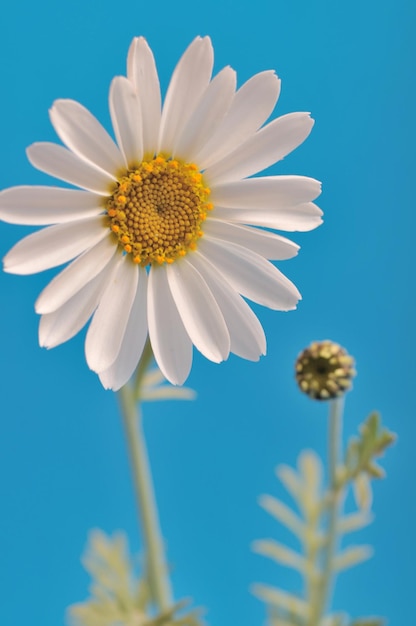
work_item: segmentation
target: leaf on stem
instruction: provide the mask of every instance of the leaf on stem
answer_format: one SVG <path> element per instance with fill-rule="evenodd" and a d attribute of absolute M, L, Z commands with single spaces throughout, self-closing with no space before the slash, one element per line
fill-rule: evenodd
<path fill-rule="evenodd" d="M 275 608 L 276 609 L 269 610 L 269 622 L 270 626 L 305 626 L 305 621 L 301 618 L 297 617 L 292 614 L 287 614 L 287 613 Z"/>
<path fill-rule="evenodd" d="M 362 473 L 366 473 L 371 478 L 382 478 L 385 472 L 374 461 L 375 457 L 380 456 L 385 450 L 389 446 L 395 441 L 396 435 L 381 426 L 381 419 L 378 413 L 373 412 L 359 428 L 359 436 L 350 440 L 345 457 L 345 472 L 344 482 L 353 481 Z"/>
<path fill-rule="evenodd" d="M 386 624 L 386 620 L 383 618 L 374 616 L 374 617 L 359 618 L 352 621 L 350 625 L 351 626 L 383 626 Z"/>
<path fill-rule="evenodd" d="M 305 530 L 305 526 L 301 519 L 285 504 L 276 498 L 268 495 L 264 495 L 259 498 L 259 505 L 294 533 L 297 537 L 301 538 L 304 534 Z"/>
<path fill-rule="evenodd" d="M 71 623 L 82 626 L 108 626 L 129 616 L 136 615 L 137 619 L 146 617 L 145 609 L 149 599 L 149 590 L 145 581 L 135 580 L 128 554 L 126 537 L 119 533 L 110 538 L 99 530 L 94 530 L 90 534 L 88 547 L 82 561 L 85 568 L 90 574 L 92 578 L 92 583 L 90 588 L 91 596 L 87 601 L 69 607 L 69 615 Z"/>
<path fill-rule="evenodd" d="M 273 606 L 282 610 L 287 613 L 292 614 L 301 618 L 307 618 L 309 612 L 309 608 L 307 603 L 296 596 L 283 590 L 265 585 L 261 584 L 256 584 L 252 586 L 251 590 L 254 595 L 260 599 Z"/>
<path fill-rule="evenodd" d="M 183 400 L 195 400 L 197 393 L 193 390 L 186 387 L 178 387 L 168 383 L 161 372 L 157 367 L 144 374 L 141 386 L 139 392 L 141 401 Z"/>
<path fill-rule="evenodd" d="M 272 559 L 283 565 L 293 568 L 303 573 L 307 570 L 307 563 L 304 557 L 287 547 L 271 539 L 268 540 L 258 540 L 253 543 L 252 549 L 256 552 Z"/>
<path fill-rule="evenodd" d="M 291 467 L 284 464 L 282 464 L 277 467 L 276 472 L 277 477 L 278 477 L 287 490 L 292 496 L 295 501 L 299 504 L 302 500 L 303 490 L 303 485 L 301 479 L 295 470 Z"/>
<path fill-rule="evenodd" d="M 309 493 L 320 494 L 322 486 L 322 478 L 323 472 L 322 461 L 315 451 L 311 450 L 303 450 L 298 457 L 298 469 L 303 479 L 304 487 Z"/>
<path fill-rule="evenodd" d="M 337 614 L 332 614 L 327 616 L 322 619 L 319 625 L 320 626 L 346 626 L 348 616 L 344 613 L 335 613 Z"/>
<path fill-rule="evenodd" d="M 364 511 L 368 511 L 371 509 L 373 497 L 371 483 L 368 474 L 363 472 L 358 474 L 353 483 L 353 491 L 355 500 L 357 507 Z"/>
<path fill-rule="evenodd" d="M 90 533 L 89 542 L 83 561 L 84 566 L 91 575 L 92 579 L 90 590 L 91 595 L 85 602 L 73 605 L 68 610 L 70 623 L 77 626 L 200 626 L 201 622 L 198 615 L 194 610 L 183 615 L 177 615 L 189 602 L 185 600 L 174 605 L 167 611 L 158 614 L 150 613 L 151 598 L 148 583 L 145 577 L 138 577 L 135 573 L 128 553 L 127 538 L 122 532 L 110 537 L 101 531 L 95 530 Z"/>
<path fill-rule="evenodd" d="M 354 513 L 346 515 L 339 519 L 337 523 L 337 531 L 340 535 L 349 533 L 353 531 L 358 530 L 368 525 L 372 522 L 373 518 L 372 514 L 367 511 L 359 511 Z"/>
<path fill-rule="evenodd" d="M 141 401 L 146 401 L 178 400 L 194 400 L 196 397 L 196 392 L 189 388 L 168 386 L 167 384 L 154 389 L 143 389 L 141 393 Z"/>
<path fill-rule="evenodd" d="M 372 557 L 373 553 L 373 548 L 368 545 L 364 545 L 360 546 L 352 546 L 347 548 L 336 556 L 333 561 L 333 567 L 334 571 L 339 571 L 347 569 L 356 565 Z"/>
<path fill-rule="evenodd" d="M 279 465 L 276 471 L 278 477 L 292 496 L 307 519 L 319 515 L 322 504 L 322 476 L 323 472 L 321 459 L 313 450 L 303 450 L 298 457 L 298 472 L 287 465 Z"/>

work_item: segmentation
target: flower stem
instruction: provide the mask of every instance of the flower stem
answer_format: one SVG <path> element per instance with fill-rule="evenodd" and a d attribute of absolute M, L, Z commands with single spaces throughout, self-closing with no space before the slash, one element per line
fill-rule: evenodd
<path fill-rule="evenodd" d="M 333 562 L 337 546 L 338 537 L 337 530 L 337 522 L 343 491 L 339 486 L 337 479 L 337 468 L 339 461 L 340 448 L 342 437 L 342 423 L 344 400 L 343 396 L 330 401 L 329 412 L 328 437 L 329 490 L 327 498 L 327 508 L 328 520 L 326 532 L 326 542 L 323 557 L 321 581 L 315 598 L 311 599 L 309 626 L 319 626 L 325 614 L 334 582 Z"/>
<path fill-rule="evenodd" d="M 161 613 L 172 607 L 172 593 L 165 556 L 152 478 L 142 425 L 141 414 L 137 399 L 140 392 L 140 381 L 146 370 L 145 360 L 149 362 L 152 353 L 145 349 L 138 370 L 135 387 L 127 384 L 118 392 L 123 420 L 127 439 L 141 526 L 145 551 L 148 581 L 154 602 Z"/>
<path fill-rule="evenodd" d="M 339 460 L 339 456 L 342 437 L 342 422 L 344 402 L 343 396 L 330 401 L 329 414 L 329 434 L 328 439 L 329 447 L 328 452 L 330 485 L 333 490 L 337 490 L 337 477 L 336 473 Z"/>

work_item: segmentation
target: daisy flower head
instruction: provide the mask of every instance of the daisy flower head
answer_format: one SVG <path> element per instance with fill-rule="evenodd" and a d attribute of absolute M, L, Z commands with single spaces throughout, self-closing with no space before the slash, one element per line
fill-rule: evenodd
<path fill-rule="evenodd" d="M 209 37 L 197 37 L 185 51 L 173 72 L 163 104 L 153 53 L 144 38 L 134 38 L 128 54 L 127 77 L 115 77 L 110 86 L 109 105 L 116 143 L 88 110 L 74 100 L 56 100 L 50 111 L 50 120 L 63 145 L 36 142 L 26 150 L 30 163 L 36 168 L 75 187 L 18 186 L 0 192 L 0 218 L 8 223 L 48 226 L 24 238 L 4 258 L 4 270 L 16 274 L 32 274 L 70 262 L 46 287 L 34 306 L 40 315 L 39 344 L 50 349 L 72 338 L 92 317 L 85 340 L 86 361 L 107 388 L 118 390 L 133 374 L 149 336 L 156 362 L 166 378 L 174 384 L 183 384 L 191 370 L 193 344 L 206 358 L 219 363 L 232 353 L 256 361 L 266 350 L 265 332 L 245 299 L 278 310 L 293 310 L 301 296 L 296 288 L 270 261 L 295 257 L 299 246 L 271 230 L 308 231 L 321 224 L 321 211 L 312 201 L 320 194 L 319 182 L 304 176 L 253 176 L 286 156 L 309 136 L 313 123 L 308 112 L 286 114 L 266 124 L 280 93 L 280 81 L 272 70 L 257 74 L 236 90 L 236 73 L 227 66 L 213 78 L 213 49 Z"/>

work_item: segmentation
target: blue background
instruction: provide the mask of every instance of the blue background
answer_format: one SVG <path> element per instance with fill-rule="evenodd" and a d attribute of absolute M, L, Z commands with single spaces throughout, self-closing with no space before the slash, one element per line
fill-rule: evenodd
<path fill-rule="evenodd" d="M 211 0 L 207 3 L 75 1 L 69 3 L 23 0 L 3 7 L 0 44 L 1 108 L 1 187 L 50 182 L 26 162 L 25 147 L 34 141 L 56 140 L 46 112 L 54 99 L 67 97 L 81 101 L 109 128 L 107 93 L 112 76 L 125 73 L 125 59 L 132 36 L 145 35 L 155 53 L 163 89 L 180 54 L 197 34 L 210 34 L 215 48 L 216 72 L 228 63 L 237 70 L 240 84 L 256 72 L 274 68 L 282 79 L 282 93 L 275 115 L 298 110 L 311 111 L 317 123 L 309 140 L 270 172 L 309 175 L 323 180 L 325 224 L 316 232 L 294 235 L 303 248 L 297 258 L 280 265 L 304 295 L 297 312 L 286 314 L 256 308 L 268 337 L 268 356 L 255 364 L 233 358 L 218 367 L 196 354 L 189 384 L 199 392 L 197 402 L 146 405 L 145 423 L 176 596 L 192 596 L 197 604 L 208 607 L 207 619 L 212 626 L 264 624 L 264 606 L 248 592 L 249 583 L 260 581 L 295 590 L 299 583 L 297 575 L 250 552 L 251 540 L 264 537 L 288 540 L 286 533 L 255 502 L 261 492 L 284 496 L 272 472 L 279 461 L 293 465 L 301 448 L 312 447 L 325 455 L 326 407 L 299 394 L 293 379 L 293 362 L 298 352 L 313 339 L 333 338 L 355 355 L 359 374 L 346 406 L 346 435 L 354 433 L 360 421 L 373 409 L 379 409 L 387 425 L 399 434 L 399 441 L 383 462 L 389 477 L 375 485 L 375 523 L 350 539 L 373 543 L 377 552 L 371 561 L 340 576 L 334 606 L 356 615 L 380 614 L 389 617 L 391 626 L 410 624 L 414 618 L 414 442 L 415 438 L 414 277 L 414 125 L 414 4 L 404 0 L 339 2 L 295 0 L 290 2 Z M 115 397 L 102 389 L 97 377 L 85 366 L 82 335 L 49 353 L 37 347 L 37 319 L 32 306 L 37 295 L 56 271 L 28 277 L 1 274 L 0 379 L 0 528 L 1 623 L 7 626 L 63 624 L 65 607 L 87 596 L 88 577 L 79 562 L 89 528 L 126 529 L 134 552 L 140 548 L 128 463 Z M 0 224 L 1 256 L 30 229 Z"/>

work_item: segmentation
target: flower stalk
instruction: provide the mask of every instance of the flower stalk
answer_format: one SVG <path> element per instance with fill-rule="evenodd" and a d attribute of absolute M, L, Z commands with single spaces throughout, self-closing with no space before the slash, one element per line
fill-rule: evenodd
<path fill-rule="evenodd" d="M 342 438 L 342 423 L 344 403 L 344 397 L 342 396 L 329 401 L 328 437 L 329 490 L 327 496 L 327 519 L 326 542 L 323 554 L 323 558 L 321 580 L 314 595 L 311 595 L 310 616 L 308 626 L 316 626 L 320 624 L 329 602 L 329 598 L 334 581 L 334 572 L 333 561 L 336 553 L 338 537 L 337 526 L 340 504 L 342 502 L 343 490 L 338 481 L 337 473 L 340 457 L 340 449 Z"/>
<path fill-rule="evenodd" d="M 152 355 L 151 348 L 148 341 L 144 350 L 143 355 L 138 367 L 135 386 L 128 384 L 121 388 L 118 393 L 133 474 L 133 478 L 145 551 L 146 571 L 149 585 L 155 605 L 160 613 L 169 610 L 173 603 L 172 593 L 164 549 L 153 483 L 143 430 L 140 406 L 140 385 Z"/>

